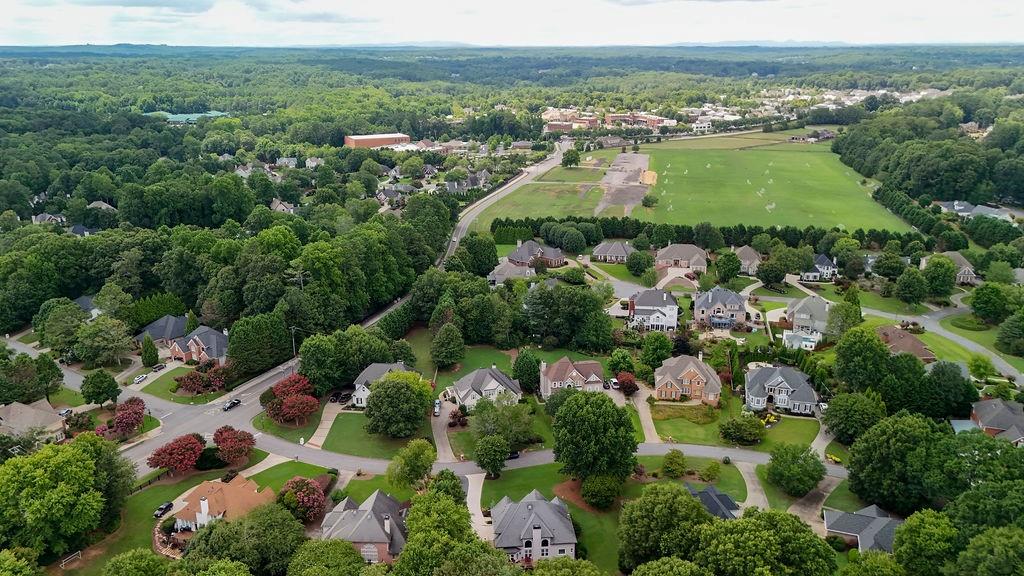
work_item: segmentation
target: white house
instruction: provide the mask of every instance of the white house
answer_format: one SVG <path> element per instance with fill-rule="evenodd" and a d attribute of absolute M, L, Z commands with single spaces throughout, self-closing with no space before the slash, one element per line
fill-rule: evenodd
<path fill-rule="evenodd" d="M 640 292 L 631 297 L 629 303 L 629 315 L 628 324 L 633 328 L 638 329 L 663 331 L 676 330 L 678 325 L 678 318 L 679 310 L 677 301 L 673 295 L 667 291 L 655 289 Z"/>
<path fill-rule="evenodd" d="M 375 363 L 371 364 L 361 371 L 354 381 L 354 389 L 352 397 L 352 402 L 355 407 L 365 407 L 368 398 L 370 394 L 370 385 L 378 380 L 388 373 L 396 371 L 413 371 L 406 366 L 402 360 L 396 363 Z"/>
<path fill-rule="evenodd" d="M 518 402 L 523 395 L 518 381 L 511 378 L 492 365 L 490 368 L 483 368 L 472 371 L 458 380 L 444 391 L 445 398 L 472 409 L 479 400 L 484 398 L 494 401 L 500 394 L 507 394 L 511 401 Z"/>
<path fill-rule="evenodd" d="M 832 281 L 838 274 L 838 267 L 833 259 L 829 259 L 825 254 L 816 254 L 813 263 L 811 267 L 801 272 L 800 277 L 801 281 L 820 282 L 825 282 Z"/>
<path fill-rule="evenodd" d="M 788 348 L 797 349 L 814 350 L 824 336 L 832 303 L 819 296 L 810 296 L 799 300 L 791 302 L 787 305 L 786 318 L 793 328 L 783 331 L 783 343 Z"/>
<path fill-rule="evenodd" d="M 756 411 L 767 409 L 770 405 L 795 414 L 812 415 L 817 401 L 817 396 L 806 375 L 798 370 L 787 366 L 767 366 L 752 370 L 746 374 L 745 394 L 747 406 Z"/>

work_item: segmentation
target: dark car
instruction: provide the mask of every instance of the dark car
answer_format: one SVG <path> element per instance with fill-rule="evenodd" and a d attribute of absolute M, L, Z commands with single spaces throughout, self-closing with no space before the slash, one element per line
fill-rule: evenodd
<path fill-rule="evenodd" d="M 345 403 L 349 402 L 352 398 L 352 392 L 341 392 L 338 396 L 338 402 Z"/>
<path fill-rule="evenodd" d="M 602 383 L 603 389 L 607 390 L 610 389 L 611 386 L 610 386 L 609 382 L 606 381 Z"/>
<path fill-rule="evenodd" d="M 157 507 L 153 515 L 154 518 L 160 518 L 167 514 L 173 507 L 173 502 L 166 502 Z"/>
<path fill-rule="evenodd" d="M 154 365 L 151 369 L 151 372 L 158 372 L 166 368 L 166 365 L 162 363 Z"/>
<path fill-rule="evenodd" d="M 340 393 L 336 392 L 334 392 L 328 397 L 328 402 L 332 403 L 336 403 L 339 402 L 340 397 Z"/>
<path fill-rule="evenodd" d="M 222 410 L 226 412 L 238 406 L 242 403 L 240 399 L 234 398 L 224 404 Z"/>
<path fill-rule="evenodd" d="M 508 460 L 512 460 L 517 459 L 521 456 L 519 451 L 513 451 L 508 455 Z"/>

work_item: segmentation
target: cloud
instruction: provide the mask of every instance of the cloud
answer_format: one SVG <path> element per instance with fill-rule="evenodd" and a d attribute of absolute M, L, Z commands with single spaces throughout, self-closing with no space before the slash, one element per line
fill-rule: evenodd
<path fill-rule="evenodd" d="M 87 6 L 101 6 L 131 8 L 153 8 L 166 9 L 181 13 L 201 13 L 209 10 L 215 5 L 215 0 L 67 0 L 72 4 Z"/>
<path fill-rule="evenodd" d="M 626 6 L 641 6 L 662 4 L 687 2 L 704 3 L 725 3 L 748 2 L 755 2 L 759 3 L 774 2 L 779 0 L 604 0 L 607 2 L 614 4 Z"/>
<path fill-rule="evenodd" d="M 272 15 L 275 20 L 282 21 L 314 23 L 353 24 L 372 23 L 377 21 L 377 19 L 352 17 L 337 13 L 331 12 L 288 13 L 284 12 L 276 12 Z"/>

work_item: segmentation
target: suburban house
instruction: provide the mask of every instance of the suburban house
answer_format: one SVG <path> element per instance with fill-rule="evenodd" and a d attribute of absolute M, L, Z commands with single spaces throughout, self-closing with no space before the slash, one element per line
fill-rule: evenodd
<path fill-rule="evenodd" d="M 980 429 L 990 436 L 1004 439 L 1019 447 L 1024 443 L 1024 405 L 1018 402 L 999 399 L 980 400 L 972 405 L 971 420 L 977 424 Z"/>
<path fill-rule="evenodd" d="M 270 204 L 270 208 L 272 211 L 284 213 L 293 214 L 295 210 L 295 206 L 294 205 L 276 198 L 274 198 Z"/>
<path fill-rule="evenodd" d="M 562 388 L 571 388 L 586 391 L 598 391 L 602 390 L 604 369 L 601 363 L 596 361 L 573 361 L 564 355 L 561 359 L 549 365 L 542 361 L 540 365 L 540 390 L 542 397 L 546 399 L 555 391 Z"/>
<path fill-rule="evenodd" d="M 97 209 L 110 212 L 117 212 L 116 208 L 108 203 L 101 200 L 95 200 L 87 205 L 86 208 Z"/>
<path fill-rule="evenodd" d="M 385 188 L 377 191 L 375 197 L 380 205 L 394 205 L 400 202 L 402 196 L 399 190 L 392 188 Z"/>
<path fill-rule="evenodd" d="M 676 267 L 685 268 L 689 268 L 693 271 L 703 273 L 707 271 L 708 255 L 704 249 L 692 244 L 670 244 L 657 252 L 655 259 L 655 265 L 659 268 Z"/>
<path fill-rule="evenodd" d="M 73 302 L 80 307 L 80 309 L 90 314 L 91 318 L 95 318 L 100 315 L 101 311 L 98 307 L 95 306 L 94 301 L 95 295 L 83 295 L 74 299 Z"/>
<path fill-rule="evenodd" d="M 881 326 L 876 329 L 876 333 L 887 347 L 891 354 L 906 353 L 913 355 L 926 364 L 936 361 L 936 356 L 917 336 L 897 326 Z"/>
<path fill-rule="evenodd" d="M 823 512 L 826 531 L 829 536 L 834 535 L 843 538 L 848 544 L 855 545 L 861 553 L 871 550 L 875 550 L 892 553 L 895 530 L 902 524 L 903 520 L 895 518 L 874 504 L 851 513 L 825 508 Z"/>
<path fill-rule="evenodd" d="M 47 400 L 44 398 L 28 404 L 14 402 L 0 407 L 0 434 L 10 436 L 21 436 L 37 429 L 41 434 L 40 439 L 44 442 L 62 442 L 65 438 L 64 419 L 58 414 Z"/>
<path fill-rule="evenodd" d="M 712 368 L 703 362 L 703 352 L 697 357 L 685 355 L 667 359 L 654 371 L 654 379 L 655 397 L 659 400 L 683 400 L 684 397 L 702 402 L 716 407 L 719 401 L 722 385 L 719 377 Z"/>
<path fill-rule="evenodd" d="M 961 254 L 955 251 L 947 251 L 940 254 L 952 260 L 957 271 L 956 276 L 956 282 L 959 284 L 966 284 L 973 285 L 978 282 L 978 277 L 972 264 Z M 922 258 L 920 262 L 920 269 L 924 270 L 928 261 L 933 255 Z"/>
<path fill-rule="evenodd" d="M 866 254 L 863 259 L 864 273 L 873 273 L 873 268 L 880 254 L 876 253 Z M 905 256 L 900 258 L 904 265 L 906 266 L 910 265 L 911 261 L 910 257 Z"/>
<path fill-rule="evenodd" d="M 502 258 L 498 265 L 488 274 L 487 279 L 491 286 L 497 286 L 504 283 L 505 280 L 511 278 L 529 278 L 535 276 L 536 273 L 534 269 L 528 266 L 522 266 L 511 263 L 506 258 Z"/>
<path fill-rule="evenodd" d="M 184 336 L 187 319 L 185 315 L 179 316 L 165 315 L 160 318 L 152 322 L 143 328 L 134 338 L 137 343 L 141 345 L 147 333 L 153 341 L 159 345 L 167 346 L 174 340 Z"/>
<path fill-rule="evenodd" d="M 95 228 L 90 228 L 85 226 L 81 224 L 74 224 L 69 228 L 69 232 L 73 235 L 80 237 L 85 237 L 90 236 L 98 232 L 99 230 Z"/>
<path fill-rule="evenodd" d="M 446 398 L 472 409 L 480 398 L 493 400 L 503 393 L 510 395 L 515 403 L 523 396 L 518 381 L 511 378 L 492 365 L 490 368 L 483 368 L 472 371 L 458 380 L 444 391 Z"/>
<path fill-rule="evenodd" d="M 979 216 L 997 218 L 1009 222 L 1014 222 L 1013 213 L 1005 208 L 998 208 L 982 205 L 975 205 L 969 202 L 961 200 L 956 200 L 945 202 L 936 202 L 943 213 L 954 213 L 959 217 L 967 219 Z"/>
<path fill-rule="evenodd" d="M 215 520 L 222 519 L 234 520 L 243 516 L 255 508 L 275 501 L 275 492 L 269 488 L 260 491 L 258 483 L 238 475 L 228 482 L 216 480 L 203 481 L 184 498 L 186 506 L 175 514 L 175 530 L 194 532 Z"/>
<path fill-rule="evenodd" d="M 547 558 L 564 557 L 574 558 L 577 539 L 573 525 L 566 505 L 556 497 L 550 500 L 545 499 L 537 490 L 533 490 L 517 503 L 505 495 L 491 510 L 494 533 L 493 545 L 506 553 L 512 562 L 530 562 Z"/>
<path fill-rule="evenodd" d="M 708 134 L 712 131 L 713 127 L 711 121 L 698 121 L 691 124 L 691 128 L 694 134 Z"/>
<path fill-rule="evenodd" d="M 825 254 L 816 254 L 811 267 L 805 270 L 800 273 L 800 279 L 803 281 L 817 282 L 822 281 L 832 281 L 838 274 L 838 267 L 833 259 L 829 259 Z"/>
<path fill-rule="evenodd" d="M 629 316 L 628 323 L 630 327 L 638 329 L 663 331 L 676 330 L 678 326 L 678 318 L 679 310 L 678 303 L 674 295 L 664 290 L 656 289 L 650 289 L 638 293 L 632 296 L 629 301 Z"/>
<path fill-rule="evenodd" d="M 542 261 L 547 267 L 558 267 L 563 265 L 567 262 L 561 249 L 540 244 L 533 240 L 517 241 L 517 248 L 507 256 L 507 261 L 520 266 L 529 266 L 538 260 Z"/>
<path fill-rule="evenodd" d="M 745 394 L 746 404 L 751 410 L 758 411 L 767 409 L 771 406 L 796 414 L 813 415 L 818 396 L 803 372 L 788 366 L 766 366 L 749 371 L 746 375 Z"/>
<path fill-rule="evenodd" d="M 472 188 L 474 187 L 485 188 L 490 180 L 490 173 L 485 169 L 484 169 L 477 172 L 469 173 L 467 179 L 467 185 Z"/>
<path fill-rule="evenodd" d="M 614 263 L 625 263 L 629 255 L 637 250 L 626 242 L 618 241 L 604 241 L 597 245 L 592 252 L 591 259 L 596 261 Z"/>
<path fill-rule="evenodd" d="M 741 262 L 740 273 L 750 276 L 756 275 L 759 266 L 761 262 L 761 255 L 749 245 L 745 245 L 735 249 L 734 252 Z"/>
<path fill-rule="evenodd" d="M 694 301 L 694 319 L 696 323 L 707 325 L 717 328 L 730 328 L 736 324 L 746 322 L 746 299 L 737 293 L 720 286 L 716 286 L 710 290 L 698 294 Z"/>
<path fill-rule="evenodd" d="M 296 168 L 298 164 L 298 161 L 296 157 L 279 157 L 275 163 L 276 167 Z"/>
<path fill-rule="evenodd" d="M 714 485 L 709 484 L 701 490 L 699 490 L 687 482 L 685 485 L 690 494 L 700 501 L 703 506 L 709 513 L 718 518 L 726 520 L 736 519 L 736 513 L 739 509 L 738 505 L 731 496 L 719 491 Z"/>
<path fill-rule="evenodd" d="M 320 157 L 307 157 L 304 162 L 304 167 L 311 170 L 323 165 L 325 161 Z"/>
<path fill-rule="evenodd" d="M 783 331 L 783 343 L 787 348 L 796 349 L 814 350 L 823 338 L 827 325 L 831 302 L 819 296 L 810 296 L 800 300 L 792 301 L 786 307 L 786 318 L 791 328 Z"/>
<path fill-rule="evenodd" d="M 32 216 L 32 223 L 37 224 L 43 224 L 50 223 L 63 225 L 66 221 L 66 217 L 60 214 L 50 214 L 45 212 Z"/>
<path fill-rule="evenodd" d="M 200 363 L 210 360 L 222 365 L 225 363 L 228 344 L 228 337 L 224 333 L 206 326 L 200 326 L 190 333 L 171 342 L 169 349 L 171 358 L 186 362 L 193 360 Z"/>
<path fill-rule="evenodd" d="M 370 385 L 392 371 L 415 371 L 406 366 L 402 360 L 396 363 L 372 363 L 362 370 L 353 382 L 354 390 L 352 397 L 352 402 L 355 407 L 365 407 L 368 398 L 370 394 Z"/>
<path fill-rule="evenodd" d="M 362 504 L 357 505 L 352 498 L 346 497 L 327 513 L 321 523 L 320 540 L 335 539 L 350 542 L 367 563 L 391 563 L 401 552 L 406 542 L 407 532 L 403 516 L 404 511 L 398 502 L 390 495 L 376 489 Z"/>

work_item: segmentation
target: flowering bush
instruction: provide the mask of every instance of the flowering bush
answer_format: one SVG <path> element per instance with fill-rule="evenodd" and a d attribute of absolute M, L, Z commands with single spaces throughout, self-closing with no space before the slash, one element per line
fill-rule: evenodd
<path fill-rule="evenodd" d="M 197 369 L 175 378 L 179 390 L 195 395 L 224 389 L 229 381 L 231 381 L 231 372 L 228 367 L 215 365 L 209 366 L 205 363 L 199 367 L 204 370 Z"/>
<path fill-rule="evenodd" d="M 276 422 L 281 423 L 291 422 L 297 424 L 318 410 L 320 406 L 319 401 L 314 397 L 306 395 L 294 395 L 283 398 L 278 398 L 270 402 L 266 408 L 267 415 Z"/>
<path fill-rule="evenodd" d="M 205 446 L 205 441 L 198 434 L 189 434 L 176 438 L 167 444 L 155 450 L 146 461 L 151 468 L 167 468 L 173 471 L 184 471 L 194 468 Z"/>
<path fill-rule="evenodd" d="M 318 519 L 324 512 L 326 504 L 326 496 L 318 484 L 306 478 L 300 477 L 295 477 L 284 484 L 278 498 L 278 502 L 287 509 L 298 519 L 303 522 L 308 522 Z"/>
<path fill-rule="evenodd" d="M 131 397 L 120 403 L 116 409 L 111 430 L 117 435 L 121 437 L 126 437 L 138 430 L 143 425 L 145 414 L 145 403 L 140 397 Z"/>
<path fill-rule="evenodd" d="M 230 426 L 224 426 L 216 430 L 213 440 L 218 449 L 218 457 L 225 462 L 233 462 L 248 458 L 255 444 L 255 440 L 252 434 L 246 431 L 237 430 Z"/>
<path fill-rule="evenodd" d="M 183 375 L 176 377 L 175 380 L 178 384 L 178 390 L 194 394 L 201 394 L 206 390 L 207 380 L 204 374 L 197 371 L 191 371 Z"/>
<path fill-rule="evenodd" d="M 302 395 L 312 396 L 315 393 L 313 387 L 306 377 L 300 374 L 293 374 L 284 379 L 273 386 L 273 390 L 276 397 L 282 399 L 289 396 Z"/>

